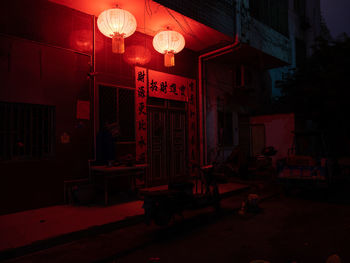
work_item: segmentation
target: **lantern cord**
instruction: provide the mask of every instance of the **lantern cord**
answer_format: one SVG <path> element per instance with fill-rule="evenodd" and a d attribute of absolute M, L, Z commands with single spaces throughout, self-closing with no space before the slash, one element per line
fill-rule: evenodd
<path fill-rule="evenodd" d="M 168 8 L 164 7 L 172 18 L 173 18 L 182 30 L 184 33 L 189 35 L 201 43 L 204 43 L 204 41 L 203 41 L 195 35 L 192 29 L 188 24 L 186 20 L 186 23 L 192 32 L 192 33 L 187 31 L 177 19 L 170 11 Z"/>
<path fill-rule="evenodd" d="M 176 18 L 170 11 L 169 9 L 165 7 L 166 10 L 169 14 L 176 22 L 185 34 L 189 34 L 188 33 L 181 24 Z"/>
<path fill-rule="evenodd" d="M 144 16 L 144 47 L 146 51 L 147 46 L 146 31 L 146 1 L 148 0 L 145 0 Z"/>
<path fill-rule="evenodd" d="M 185 16 L 183 15 L 181 15 L 185 23 L 193 35 L 195 35 L 195 34 L 190 25 L 187 21 Z"/>
<path fill-rule="evenodd" d="M 145 0 L 145 8 L 149 16 L 152 16 L 152 10 L 150 6 L 149 0 Z"/>
<path fill-rule="evenodd" d="M 145 0 L 145 3 L 147 3 L 148 9 L 148 10 L 151 12 L 147 14 L 150 16 L 152 16 L 154 12 L 156 14 L 158 11 L 161 6 L 162 8 L 162 5 L 158 3 L 154 2 L 153 3 L 153 4 L 157 4 L 157 5 L 156 9 L 152 11 L 151 3 L 150 5 L 151 0 Z"/>

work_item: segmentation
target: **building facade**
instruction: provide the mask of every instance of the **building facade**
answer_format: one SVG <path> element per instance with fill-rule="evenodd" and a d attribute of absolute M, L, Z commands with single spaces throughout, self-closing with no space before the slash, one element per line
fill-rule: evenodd
<path fill-rule="evenodd" d="M 96 161 L 99 149 L 99 135 L 107 125 L 114 124 L 116 137 L 113 141 L 112 154 L 116 160 L 132 159 L 137 163 L 148 163 L 146 177 L 139 180 L 140 187 L 164 184 L 188 174 L 188 162 L 209 163 L 218 158 L 225 158 L 238 144 L 248 155 L 250 151 L 250 137 L 249 116 L 258 107 L 270 101 L 273 84 L 282 74 L 280 69 L 274 72 L 270 70 L 294 64 L 295 36 L 292 26 L 301 21 L 291 10 L 293 1 L 266 1 L 274 9 L 261 10 L 261 1 L 186 1 L 148 0 L 118 1 L 119 7 L 131 12 L 137 18 L 137 31 L 125 40 L 125 54 L 112 54 L 112 41 L 98 30 L 96 19 L 101 12 L 112 7 L 108 1 L 88 2 L 84 1 L 44 0 L 36 2 L 15 0 L 7 3 L 0 21 L 1 54 L 0 123 L 0 161 L 2 182 L 0 203 L 1 213 L 5 213 L 62 203 L 64 183 L 88 177 L 90 163 Z M 185 49 L 175 56 L 175 67 L 165 67 L 163 55 L 155 51 L 152 44 L 153 35 L 168 28 L 179 32 L 184 36 L 186 43 Z M 302 35 L 305 41 L 309 41 L 318 31 Z M 307 8 L 305 14 L 311 10 Z"/>

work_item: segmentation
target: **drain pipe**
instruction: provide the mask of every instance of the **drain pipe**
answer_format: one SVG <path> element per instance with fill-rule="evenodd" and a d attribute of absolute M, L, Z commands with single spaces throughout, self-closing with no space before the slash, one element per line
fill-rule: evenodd
<path fill-rule="evenodd" d="M 92 92 L 90 93 L 92 96 L 92 103 L 93 107 L 92 112 L 93 124 L 93 154 L 92 159 L 88 159 L 88 169 L 89 167 L 88 180 L 90 181 L 92 180 L 91 171 L 91 162 L 95 162 L 96 160 L 96 46 L 96 32 L 95 17 L 96 16 L 92 15 L 93 29 L 93 42 L 92 49 L 91 72 L 90 70 L 89 76 L 91 79 Z"/>
<path fill-rule="evenodd" d="M 93 133 L 94 151 L 94 161 L 96 161 L 96 76 L 94 75 L 92 79 L 93 91 Z M 95 16 L 93 15 L 93 58 L 93 73 L 96 73 L 96 33 Z"/>
<path fill-rule="evenodd" d="M 223 55 L 232 52 L 239 47 L 241 43 L 239 41 L 236 35 L 234 43 L 216 50 L 208 52 L 203 54 L 198 57 L 198 88 L 199 94 L 198 98 L 199 120 L 199 137 L 200 159 L 200 165 L 207 165 L 207 152 L 206 131 L 206 90 L 203 86 L 203 80 L 205 80 L 205 72 L 204 63 L 209 60 Z"/>

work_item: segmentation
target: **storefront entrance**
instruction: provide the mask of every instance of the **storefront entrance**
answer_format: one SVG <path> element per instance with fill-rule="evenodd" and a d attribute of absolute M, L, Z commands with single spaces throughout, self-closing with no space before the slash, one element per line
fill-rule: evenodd
<path fill-rule="evenodd" d="M 148 159 L 149 170 L 148 171 L 147 186 L 154 186 L 168 183 L 175 180 L 180 180 L 186 176 L 186 157 L 187 153 L 186 140 L 187 129 L 186 124 L 186 102 L 181 102 L 161 99 L 149 98 L 148 107 Z"/>

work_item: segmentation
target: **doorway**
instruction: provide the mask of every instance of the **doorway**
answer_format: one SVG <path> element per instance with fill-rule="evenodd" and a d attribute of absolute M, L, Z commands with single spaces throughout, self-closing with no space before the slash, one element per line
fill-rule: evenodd
<path fill-rule="evenodd" d="M 265 146 L 265 126 L 262 124 L 257 124 L 255 125 L 251 125 L 250 129 L 251 139 L 251 156 L 253 156 L 253 157 L 261 154 Z"/>
<path fill-rule="evenodd" d="M 186 139 L 187 134 L 186 119 L 186 108 L 187 106 L 185 102 L 181 102 L 154 98 L 149 98 L 148 107 L 148 161 L 149 169 L 147 181 L 147 185 L 154 186 L 165 184 L 185 178 L 187 169 L 186 158 L 187 154 Z"/>

